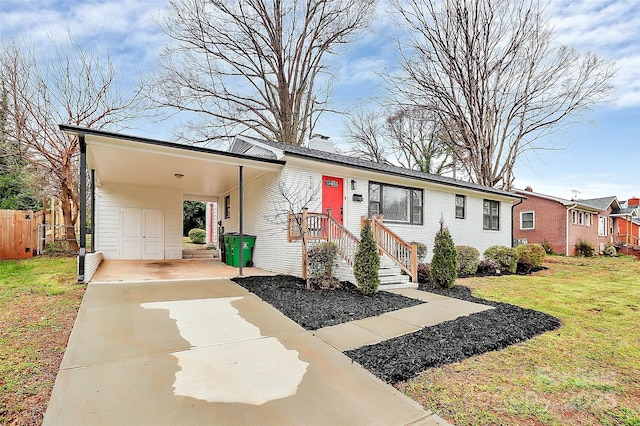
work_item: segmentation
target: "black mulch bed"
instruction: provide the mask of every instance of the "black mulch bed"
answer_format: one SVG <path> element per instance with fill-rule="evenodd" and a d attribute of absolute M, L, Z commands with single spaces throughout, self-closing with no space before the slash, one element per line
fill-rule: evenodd
<path fill-rule="evenodd" d="M 382 379 L 392 384 L 409 379 L 422 370 L 460 361 L 489 351 L 502 349 L 510 345 L 524 341 L 542 333 L 559 328 L 561 324 L 557 318 L 544 313 L 504 303 L 489 301 L 472 296 L 469 287 L 458 285 L 446 290 L 427 285 L 421 285 L 420 289 L 472 302 L 493 306 L 495 309 L 484 311 L 426 328 L 411 334 L 395 338 L 373 345 L 345 352 L 352 359 Z"/>
<path fill-rule="evenodd" d="M 423 329 L 417 332 L 395 338 L 344 353 L 382 379 L 392 384 L 409 379 L 422 370 L 464 360 L 469 357 L 505 347 L 531 338 L 544 332 L 559 328 L 561 324 L 557 318 L 540 312 L 504 303 L 489 301 L 472 296 L 469 287 L 458 285 L 446 290 L 435 287 L 423 283 L 419 289 L 490 306 L 495 308 Z M 361 295 L 353 285 L 343 282 L 344 288 L 339 290 L 322 290 L 306 291 L 304 280 L 289 276 L 266 277 L 234 278 L 237 283 L 272 305 L 306 329 L 311 330 L 377 315 L 387 312 L 416 305 L 423 302 L 382 291 L 371 297 Z"/>
<path fill-rule="evenodd" d="M 306 290 L 304 280 L 290 276 L 277 275 L 279 276 L 259 276 L 240 278 L 235 278 L 234 281 L 270 304 L 303 327 L 308 330 L 312 330 L 378 315 L 392 311 L 417 305 L 425 302 L 386 292 L 379 292 L 372 296 L 363 296 L 354 285 L 347 282 L 342 283 L 343 288 L 335 290 L 315 289 L 311 291 Z"/>

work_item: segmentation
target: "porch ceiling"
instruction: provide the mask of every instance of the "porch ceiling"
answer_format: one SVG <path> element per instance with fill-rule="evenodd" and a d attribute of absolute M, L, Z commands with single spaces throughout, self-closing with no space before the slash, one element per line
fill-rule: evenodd
<path fill-rule="evenodd" d="M 128 139 L 120 135 L 97 134 L 87 133 L 85 137 L 87 148 L 87 168 L 96 170 L 96 185 L 118 184 L 179 189 L 185 195 L 191 196 L 214 197 L 222 195 L 238 186 L 238 166 L 244 166 L 243 173 L 246 182 L 266 172 L 279 170 L 283 163 L 279 162 L 235 156 L 225 152 L 134 138 Z M 182 174 L 183 178 L 177 178 L 174 174 Z"/>

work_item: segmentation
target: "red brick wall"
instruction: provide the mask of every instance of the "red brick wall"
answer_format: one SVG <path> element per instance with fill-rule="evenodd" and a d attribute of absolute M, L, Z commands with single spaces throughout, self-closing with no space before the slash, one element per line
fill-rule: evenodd
<path fill-rule="evenodd" d="M 566 232 L 566 209 L 562 203 L 542 198 L 529 194 L 524 195 L 528 197 L 519 205 L 514 208 L 514 239 L 527 239 L 529 243 L 542 243 L 545 239 L 550 243 L 554 252 L 558 253 L 565 254 Z M 534 229 L 528 230 L 520 230 L 520 212 L 534 211 Z"/>
<path fill-rule="evenodd" d="M 569 256 L 575 256 L 576 254 L 575 246 L 581 239 L 590 243 L 595 248 L 596 252 L 600 251 L 599 243 L 605 240 L 603 237 L 598 237 L 598 213 L 591 213 L 591 226 L 573 224 L 572 217 L 572 210 L 569 211 L 569 236 L 568 240 L 569 248 Z M 583 213 L 587 215 L 588 211 Z M 581 210 L 575 210 L 579 212 Z"/>

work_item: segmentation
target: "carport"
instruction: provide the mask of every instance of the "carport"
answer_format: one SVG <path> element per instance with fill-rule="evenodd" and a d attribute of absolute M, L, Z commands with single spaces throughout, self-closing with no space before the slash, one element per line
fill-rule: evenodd
<path fill-rule="evenodd" d="M 78 281 L 84 282 L 89 274 L 87 270 L 93 268 L 94 261 L 87 262 L 87 225 L 88 198 L 91 205 L 91 231 L 92 253 L 107 245 L 107 240 L 97 231 L 108 223 L 123 228 L 123 219 L 96 215 L 96 187 L 144 188 L 159 189 L 182 195 L 180 199 L 197 199 L 215 201 L 222 195 L 238 188 L 239 192 L 238 219 L 238 231 L 241 247 L 243 236 L 243 181 L 255 179 L 265 173 L 280 171 L 285 161 L 250 156 L 191 145 L 187 145 L 68 125 L 60 125 L 60 129 L 69 135 L 78 138 L 80 149 L 80 168 L 79 172 L 80 196 L 80 249 L 78 267 Z M 126 258 L 129 251 L 141 250 L 157 259 L 176 258 L 167 255 L 165 246 L 168 237 L 175 239 L 175 233 L 169 236 L 164 227 L 164 216 L 155 218 L 152 207 L 149 212 L 149 223 L 140 227 L 152 228 L 155 223 L 162 224 L 162 234 L 147 238 L 143 233 L 140 240 L 123 241 L 119 233 L 120 259 Z M 238 274 L 243 275 L 243 262 L 241 249 Z M 141 214 L 133 208 L 130 213 L 136 217 Z M 128 205 L 123 202 L 120 208 L 124 208 Z M 134 229 L 133 234 L 142 232 Z"/>

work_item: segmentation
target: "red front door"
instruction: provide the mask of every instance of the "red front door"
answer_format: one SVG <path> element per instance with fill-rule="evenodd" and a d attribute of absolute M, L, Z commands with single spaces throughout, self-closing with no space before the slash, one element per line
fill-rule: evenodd
<path fill-rule="evenodd" d="M 331 209 L 331 216 L 341 224 L 343 224 L 343 179 L 329 176 L 322 176 L 322 209 L 323 213 L 326 213 L 328 209 Z"/>

